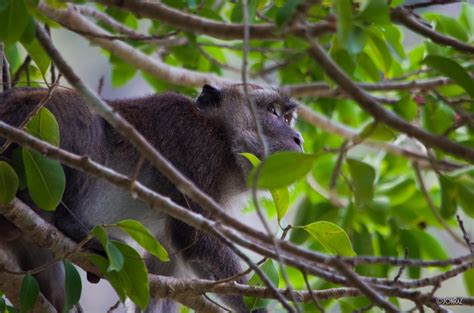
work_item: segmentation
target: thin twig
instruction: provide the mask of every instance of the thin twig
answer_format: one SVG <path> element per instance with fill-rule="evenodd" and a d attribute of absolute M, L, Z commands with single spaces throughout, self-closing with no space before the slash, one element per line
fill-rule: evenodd
<path fill-rule="evenodd" d="M 463 234 L 463 238 L 465 241 L 470 250 L 471 254 L 474 254 L 474 244 L 471 240 L 464 226 L 464 224 L 462 220 L 459 215 L 458 213 L 456 216 L 458 224 Z"/>
<path fill-rule="evenodd" d="M 465 247 L 465 242 L 455 233 L 451 229 L 447 223 L 443 220 L 438 211 L 438 209 L 433 202 L 426 188 L 419 168 L 417 164 L 413 163 L 414 172 L 419 185 L 421 191 L 425 199 L 435 218 L 438 222 L 446 231 L 451 237 L 454 241 Z"/>
<path fill-rule="evenodd" d="M 28 68 L 31 62 L 31 58 L 30 55 L 27 55 L 22 63 L 18 69 L 15 73 L 12 80 L 12 88 L 16 86 L 16 85 L 19 81 L 22 73 L 25 72 Z"/>
<path fill-rule="evenodd" d="M 325 311 L 324 309 L 316 298 L 314 293 L 308 280 L 307 274 L 303 271 L 301 273 L 303 276 L 307 289 L 311 296 L 313 303 L 318 310 L 322 313 L 326 312 Z"/>

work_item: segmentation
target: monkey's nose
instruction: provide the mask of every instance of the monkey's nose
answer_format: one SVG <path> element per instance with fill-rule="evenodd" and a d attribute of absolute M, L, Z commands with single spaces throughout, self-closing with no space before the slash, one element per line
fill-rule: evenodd
<path fill-rule="evenodd" d="M 301 148 L 304 142 L 304 140 L 300 134 L 298 134 L 294 136 L 293 139 L 296 144 Z"/>

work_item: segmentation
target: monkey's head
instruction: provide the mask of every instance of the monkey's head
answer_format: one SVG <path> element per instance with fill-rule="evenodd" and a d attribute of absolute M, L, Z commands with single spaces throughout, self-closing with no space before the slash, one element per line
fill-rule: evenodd
<path fill-rule="evenodd" d="M 252 115 L 250 106 L 242 84 L 217 88 L 208 85 L 204 86 L 201 93 L 196 102 L 200 111 L 210 119 L 221 124 L 231 142 L 233 153 L 249 152 L 262 159 L 263 153 L 263 148 L 258 138 L 257 129 Z M 257 108 L 257 116 L 262 127 L 262 131 L 270 153 L 281 151 L 301 151 L 303 140 L 300 134 L 294 130 L 297 106 L 288 96 L 275 89 L 265 88 L 255 85 L 247 85 L 248 93 Z"/>

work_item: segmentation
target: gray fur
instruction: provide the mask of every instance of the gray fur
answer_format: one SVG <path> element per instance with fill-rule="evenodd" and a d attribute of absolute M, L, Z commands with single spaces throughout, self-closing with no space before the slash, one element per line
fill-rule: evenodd
<path fill-rule="evenodd" d="M 261 157 L 263 152 L 258 140 L 255 126 L 241 84 L 218 89 L 206 85 L 200 97 L 195 101 L 177 94 L 169 93 L 119 101 L 109 101 L 110 105 L 126 119 L 177 168 L 200 188 L 226 208 L 244 198 L 246 190 L 245 178 L 251 168 L 249 162 L 238 153 L 249 152 Z M 198 277 L 209 279 L 222 279 L 240 273 L 242 269 L 236 256 L 216 239 L 164 214 L 149 209 L 146 204 L 108 183 L 86 175 L 78 171 L 65 167 L 67 185 L 63 200 L 64 204 L 59 207 L 50 220 L 67 235 L 79 242 L 95 224 L 112 223 L 129 218 L 137 219 L 146 225 L 173 256 L 171 262 L 163 263 L 147 255 L 147 265 L 152 273 L 180 277 L 190 274 L 185 271 L 191 269 Z M 55 92 L 46 107 L 54 114 L 60 126 L 61 148 L 90 158 L 127 175 L 132 174 L 139 161 L 139 155 L 131 145 L 100 117 L 89 110 L 84 102 L 76 93 L 64 90 Z M 274 90 L 251 85 L 249 89 L 256 105 L 263 132 L 271 152 L 286 150 L 301 150 L 301 136 L 292 129 L 295 104 L 286 96 Z M 0 95 L 0 120 L 17 127 L 47 92 L 42 89 L 16 89 Z M 174 185 L 145 161 L 138 176 L 141 182 L 179 204 L 201 214 L 208 216 L 207 212 L 181 194 Z M 147 312 L 176 312 L 176 306 L 169 301 L 157 299 L 151 303 Z M 224 296 L 223 303 L 236 312 L 248 312 L 240 296 Z M 8 241 L 19 246 L 26 239 L 15 235 L 16 228 L 0 217 L 0 229 L 8 229 Z M 51 288 L 57 279 L 49 281 L 42 279 L 41 288 L 47 297 L 60 304 Z M 29 254 L 25 252 L 23 256 L 25 270 L 34 266 Z M 27 194 L 17 195 L 35 208 Z M 121 240 L 130 241 L 120 232 L 111 234 Z M 44 257 L 36 258 L 35 262 L 46 262 L 47 250 Z M 60 277 L 61 273 L 58 268 L 53 276 Z M 8 158 L 14 146 L 4 154 Z M 22 252 L 33 250 L 29 247 Z"/>

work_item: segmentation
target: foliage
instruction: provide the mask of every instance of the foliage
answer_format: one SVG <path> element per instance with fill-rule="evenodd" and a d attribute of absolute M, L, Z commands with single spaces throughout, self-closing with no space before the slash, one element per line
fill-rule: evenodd
<path fill-rule="evenodd" d="M 306 120 L 299 119 L 297 127 L 305 139 L 304 153 L 285 152 L 272 155 L 262 162 L 252 155 L 243 154 L 255 168 L 248 180 L 249 185 L 270 191 L 273 200 L 259 200 L 271 220 L 275 216 L 280 228 L 292 224 L 289 241 L 317 252 L 347 256 L 362 255 L 403 257 L 405 248 L 411 258 L 444 259 L 450 255 L 440 237 L 446 226 L 456 229 L 456 214 L 471 225 L 474 217 L 474 169 L 464 161 L 435 146 L 424 146 L 402 133 L 377 122 L 353 100 L 337 90 L 335 84 L 307 51 L 309 43 L 291 32 L 277 40 L 250 40 L 250 75 L 263 82 L 290 87 L 294 84 L 323 83 L 329 87 L 323 97 L 305 96 L 300 98 L 312 111 L 355 132 L 359 134 L 350 140 L 326 129 L 316 128 Z M 407 45 L 408 32 L 399 25 L 392 23 L 391 12 L 406 1 L 368 0 L 364 1 L 326 0 L 306 11 L 307 24 L 327 21 L 335 13 L 337 32 L 320 35 L 319 40 L 334 61 L 355 82 L 375 87 L 387 81 L 393 83 L 435 80 L 441 77 L 449 78 L 450 82 L 422 88 L 414 86 L 370 91 L 390 113 L 427 131 L 468 147 L 474 147 L 474 104 L 473 55 L 424 38 Z M 177 67 L 225 76 L 239 71 L 242 49 L 242 41 L 225 41 L 207 36 L 177 30 L 157 20 L 146 22 L 129 11 L 97 4 L 87 4 L 134 31 L 156 38 L 181 38 L 186 44 L 159 47 L 152 39 L 142 40 L 125 36 L 123 42 L 151 57 L 158 50 L 163 63 Z M 114 225 L 97 226 L 91 233 L 102 242 L 107 258 L 93 254 L 90 259 L 102 272 L 114 288 L 122 301 L 128 296 L 143 309 L 149 301 L 147 269 L 137 252 L 130 247 L 109 239 L 107 232 L 108 227 L 119 227 L 145 249 L 163 261 L 169 260 L 168 253 L 143 225 L 127 219 Z M 34 37 L 36 20 L 55 28 L 61 27 L 37 9 L 38 0 L 2 0 L 0 4 L 0 36 L 12 76 L 20 74 L 16 86 L 40 86 L 44 76 L 51 67 L 50 59 Z M 27 188 L 35 204 L 45 210 L 53 211 L 58 207 L 66 184 L 62 167 L 58 162 L 22 147 L 11 160 L 0 161 L 0 204 L 10 203 L 18 189 Z M 417 11 L 435 31 L 464 43 L 474 44 L 474 6 L 463 2 L 458 16 L 450 16 L 427 9 Z M 229 23 L 243 23 L 242 1 L 214 1 L 166 0 L 162 3 L 178 10 L 211 20 Z M 252 25 L 274 22 L 281 35 L 287 30 L 301 1 L 250 0 L 248 8 Z M 139 70 L 108 51 L 103 50 L 111 65 L 111 82 L 114 87 L 124 86 L 136 75 L 142 76 L 155 91 L 175 90 L 195 97 L 198 91 L 188 86 L 178 86 Z M 60 144 L 59 128 L 52 113 L 43 107 L 25 128 L 29 133 L 55 146 Z M 422 175 L 425 186 L 421 186 L 413 166 L 413 158 L 391 153 L 385 149 L 373 149 L 363 144 L 374 140 L 428 155 Z M 23 280 L 20 310 L 28 310 L 35 303 L 38 291 L 36 280 L 28 274 Z M 358 274 L 392 278 L 399 268 L 391 265 L 356 266 Z M 66 262 L 66 285 L 69 286 L 67 308 L 72 307 L 79 300 L 80 290 L 70 290 L 80 280 L 70 264 Z M 323 307 L 338 306 L 341 311 L 358 310 L 367 305 L 366 298 L 340 302 L 322 301 Z M 268 259 L 261 267 L 275 285 L 285 287 L 281 271 Z M 275 307 L 277 302 L 247 297 L 246 302 L 249 308 Z M 294 288 L 305 288 L 300 273 L 286 266 L 286 271 Z M 474 271 L 464 273 L 467 294 L 474 295 Z M 437 166 L 440 160 L 462 165 L 454 171 Z M 409 278 L 420 278 L 423 274 L 419 268 L 411 267 L 407 270 Z M 98 26 L 117 36 L 123 36 L 106 23 L 97 22 Z M 18 72 L 26 53 L 33 59 L 26 69 Z M 332 286 L 315 279 L 310 283 L 321 290 Z M 262 286 L 261 280 L 254 274 L 248 284 Z M 47 4 L 60 9 L 66 4 L 50 0 Z M 304 309 L 314 310 L 313 304 L 305 304 Z M 0 312 L 6 306 L 0 297 Z"/>

